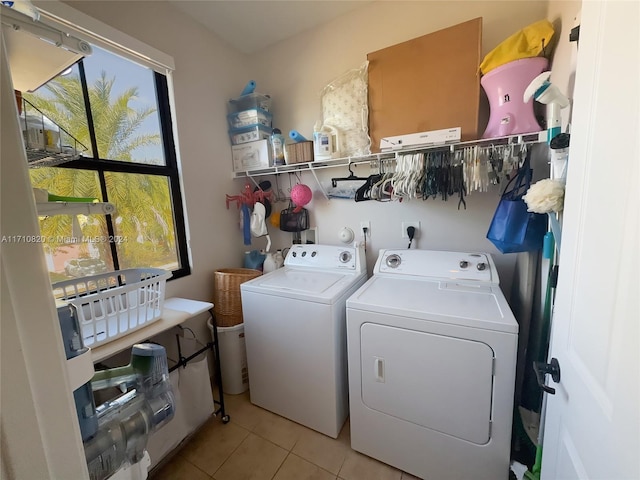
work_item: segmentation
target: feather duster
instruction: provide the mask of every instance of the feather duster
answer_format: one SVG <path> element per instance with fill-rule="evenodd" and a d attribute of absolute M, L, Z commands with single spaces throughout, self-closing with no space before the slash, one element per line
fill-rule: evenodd
<path fill-rule="evenodd" d="M 534 183 L 528 190 L 523 199 L 527 205 L 528 211 L 538 213 L 546 213 L 562 211 L 563 207 L 565 187 L 559 180 L 545 179 Z"/>

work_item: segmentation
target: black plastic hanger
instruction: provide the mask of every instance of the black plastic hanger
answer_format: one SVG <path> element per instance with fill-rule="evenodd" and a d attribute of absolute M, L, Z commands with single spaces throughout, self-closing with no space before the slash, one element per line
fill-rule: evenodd
<path fill-rule="evenodd" d="M 350 174 L 348 177 L 334 178 L 331 179 L 333 188 L 337 187 L 337 183 L 340 181 L 349 181 L 360 180 L 364 181 L 368 180 L 368 177 L 359 177 L 354 174 L 351 168 L 352 163 L 348 163 L 348 167 Z"/>
<path fill-rule="evenodd" d="M 373 185 L 378 182 L 382 179 L 382 174 L 374 174 L 367 177 L 366 182 L 360 187 L 356 190 L 355 197 L 356 202 L 372 200 L 371 195 L 371 190 Z"/>

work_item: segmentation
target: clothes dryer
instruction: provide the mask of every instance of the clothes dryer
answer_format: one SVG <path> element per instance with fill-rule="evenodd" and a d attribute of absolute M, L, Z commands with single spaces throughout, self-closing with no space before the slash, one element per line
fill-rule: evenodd
<path fill-rule="evenodd" d="M 477 479 L 506 480 L 509 474 L 510 446 L 517 346 L 518 325 L 500 289 L 498 275 L 492 258 L 489 254 L 410 250 L 384 250 L 379 253 L 372 277 L 347 300 L 347 326 L 349 371 L 351 444 L 354 449 L 424 479 Z"/>
<path fill-rule="evenodd" d="M 334 438 L 337 437 L 348 414 L 348 391 L 346 333 L 346 299 L 366 281 L 366 267 L 363 247 L 316 245 L 292 245 L 284 263 L 284 267 L 242 284 L 241 289 L 249 378 L 250 399 L 252 403 Z"/>

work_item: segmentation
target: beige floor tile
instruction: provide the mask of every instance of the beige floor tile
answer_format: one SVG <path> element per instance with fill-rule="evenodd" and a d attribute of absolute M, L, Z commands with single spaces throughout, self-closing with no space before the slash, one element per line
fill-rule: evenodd
<path fill-rule="evenodd" d="M 341 479 L 348 480 L 401 480 L 402 472 L 388 465 L 354 451 L 351 451 L 347 456 L 338 475 Z"/>
<path fill-rule="evenodd" d="M 152 480 L 211 480 L 211 477 L 199 469 L 184 458 L 178 455 L 176 455 L 164 466 L 157 471 L 154 471 L 153 475 L 149 477 Z"/>
<path fill-rule="evenodd" d="M 222 424 L 219 419 L 215 418 L 208 421 L 179 453 L 189 461 L 209 475 L 213 475 L 249 434 L 249 431 L 233 423 Z"/>
<path fill-rule="evenodd" d="M 289 454 L 282 466 L 280 468 L 273 480 L 335 480 L 336 476 L 307 461 L 293 454 Z"/>
<path fill-rule="evenodd" d="M 236 408 L 240 405 L 245 404 L 250 404 L 250 399 L 248 390 L 240 394 L 234 395 L 224 394 L 225 406 L 226 413 L 230 413 L 229 410 Z M 217 391 L 213 394 L 217 399 Z"/>
<path fill-rule="evenodd" d="M 350 450 L 346 445 L 334 439 L 309 429 L 305 429 L 292 450 L 293 453 L 314 464 L 336 475 L 337 475 L 347 454 Z"/>
<path fill-rule="evenodd" d="M 242 394 L 236 395 L 225 395 L 225 412 L 231 417 L 231 423 L 235 423 L 240 426 L 248 430 L 252 430 L 271 413 L 266 410 L 254 405 L 250 402 L 249 391 Z"/>
<path fill-rule="evenodd" d="M 350 420 L 348 417 L 347 419 L 341 430 L 337 440 L 344 445 L 350 449 L 351 448 L 350 427 Z"/>
<path fill-rule="evenodd" d="M 287 451 L 264 439 L 252 433 L 251 432 L 242 443 L 213 476 L 217 480 L 271 480 L 287 456 Z"/>
<path fill-rule="evenodd" d="M 248 390 L 240 394 L 233 395 L 225 393 L 224 395 L 225 403 L 225 408 L 227 408 L 231 405 L 234 405 L 242 403 L 250 403 L 249 391 Z M 217 395 L 217 390 L 214 390 L 214 395 Z"/>
<path fill-rule="evenodd" d="M 305 428 L 298 424 L 285 418 L 267 411 L 267 414 L 260 419 L 252 432 L 289 451 L 292 449 Z"/>

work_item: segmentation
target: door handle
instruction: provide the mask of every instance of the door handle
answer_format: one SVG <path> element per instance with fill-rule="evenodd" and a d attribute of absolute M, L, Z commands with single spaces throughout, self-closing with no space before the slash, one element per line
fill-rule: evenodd
<path fill-rule="evenodd" d="M 384 373 L 384 359 L 379 357 L 374 357 L 374 373 L 375 381 L 381 383 L 385 383 Z"/>
<path fill-rule="evenodd" d="M 534 361 L 533 366 L 537 381 L 542 390 L 550 394 L 555 394 L 555 388 L 545 385 L 545 375 L 551 374 L 552 379 L 555 383 L 559 383 L 561 378 L 560 371 L 560 366 L 558 361 L 556 358 L 552 358 L 549 364 L 542 362 Z"/>

